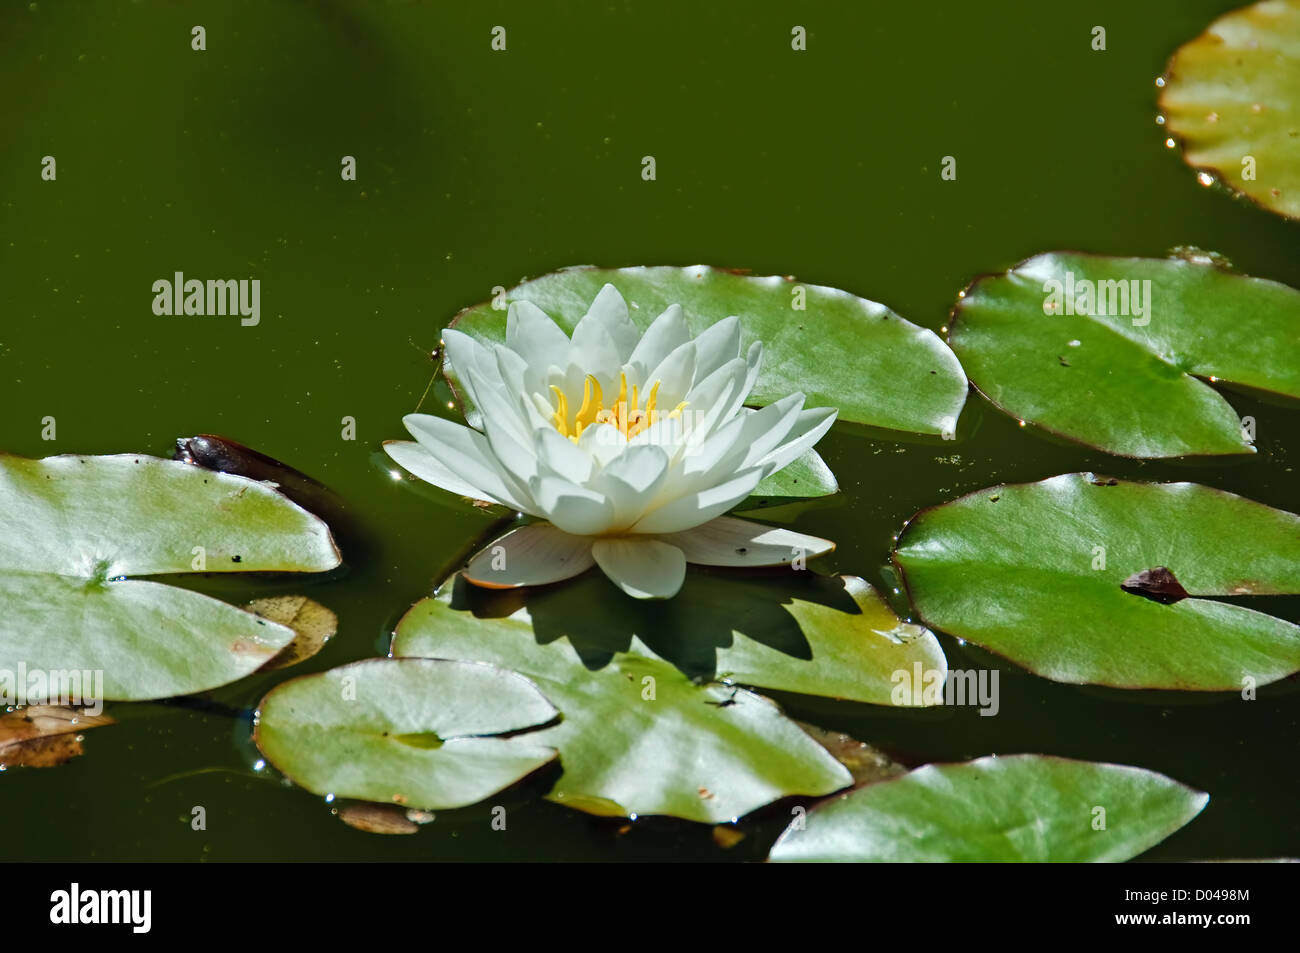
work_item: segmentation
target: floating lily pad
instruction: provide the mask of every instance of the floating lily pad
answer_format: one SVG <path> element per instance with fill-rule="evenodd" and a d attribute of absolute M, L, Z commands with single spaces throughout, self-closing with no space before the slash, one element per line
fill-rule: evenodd
<path fill-rule="evenodd" d="M 733 314 L 741 319 L 744 348 L 757 339 L 764 346 L 763 369 L 751 399 L 760 406 L 795 392 L 804 392 L 809 407 L 838 407 L 839 418 L 888 429 L 936 434 L 952 430 L 967 396 L 966 378 L 956 358 L 935 333 L 905 320 L 884 306 L 837 289 L 804 283 L 785 277 L 755 277 L 705 266 L 686 267 L 572 268 L 533 279 L 505 293 L 504 301 L 531 300 L 570 333 L 604 284 L 612 283 L 628 302 L 633 322 L 643 330 L 668 306 L 680 303 L 693 334 Z M 495 310 L 489 301 L 459 313 L 454 327 L 477 338 L 505 342 L 506 309 Z M 796 288 L 804 288 L 804 310 L 795 310 Z M 473 406 L 464 407 L 470 424 L 478 422 Z M 443 364 L 449 380 L 456 384 L 455 368 Z"/>
<path fill-rule="evenodd" d="M 775 505 L 794 500 L 828 496 L 838 492 L 839 486 L 834 474 L 815 450 L 810 449 L 787 466 L 759 482 L 752 494 L 739 505 L 739 509 L 748 509 L 760 505 Z"/>
<path fill-rule="evenodd" d="M 1085 474 L 1066 474 L 1033 484 L 991 487 L 915 515 L 901 534 L 894 555 L 917 611 L 930 625 L 1004 655 L 1033 672 L 1057 681 L 1134 688 L 1240 691 L 1249 685 L 1265 685 L 1300 670 L 1300 627 L 1246 607 L 1205 597 L 1300 593 L 1300 517 L 1225 492 L 1190 483 L 1158 484 L 1124 482 Z M 1175 582 L 1188 597 L 1156 600 L 1134 580 L 1144 575 L 1160 594 L 1171 591 Z"/>
<path fill-rule="evenodd" d="M 1121 862 L 1143 853 L 1192 820 L 1207 804 L 1209 796 L 1157 773 L 1137 768 L 1033 755 L 988 757 L 961 764 L 927 765 L 898 778 L 869 784 L 812 810 L 805 818 L 797 818 L 775 844 L 768 859 L 778 862 Z"/>
<path fill-rule="evenodd" d="M 254 672 L 293 639 L 293 630 L 202 594 L 131 577 L 190 572 L 323 571 L 339 565 L 339 554 L 324 523 L 260 482 L 147 456 L 120 455 L 99 457 L 60 456 L 37 460 L 0 456 L 0 606 L 0 658 L 10 665 L 24 663 L 29 670 L 102 672 L 105 698 L 137 700 L 188 694 L 220 686 Z"/>
<path fill-rule="evenodd" d="M 1144 458 L 1250 453 L 1254 451 L 1233 408 L 1206 380 L 1234 384 L 1300 398 L 1300 291 L 1271 281 L 1239 275 L 1212 265 L 1181 259 L 1114 258 L 1057 251 L 1039 255 L 1002 274 L 975 280 L 955 307 L 948 337 L 976 387 L 1006 413 L 1081 443 L 1120 455 Z"/>
<path fill-rule="evenodd" d="M 1295 0 L 1267 0 L 1231 12 L 1212 23 L 1205 33 L 1176 50 L 1164 78 L 1159 104 L 1169 131 L 1182 139 L 1185 160 L 1194 167 L 1206 170 L 1264 208 L 1293 219 L 1300 218 L 1300 59 L 1300 3 Z"/>
<path fill-rule="evenodd" d="M 565 771 L 548 797 L 553 800 L 591 813 L 621 816 L 660 814 L 708 823 L 730 820 L 787 795 L 823 795 L 850 784 L 850 773 L 769 701 L 744 689 L 692 677 L 656 652 L 665 646 L 647 632 L 644 639 L 637 633 L 649 617 L 610 628 L 604 609 L 573 614 L 573 602 L 547 604 L 538 596 L 577 591 L 587 580 L 530 595 L 526 608 L 504 595 L 492 600 L 458 580 L 414 607 L 399 623 L 393 645 L 394 655 L 481 660 L 517 671 L 531 678 L 564 715 L 560 724 L 536 734 L 537 741 L 558 747 Z M 780 656 L 790 668 L 806 664 L 776 649 L 756 648 L 753 657 Z M 628 618 L 646 606 L 615 591 Z M 725 587 L 704 582 L 705 590 L 725 594 Z M 688 635 L 709 637 L 709 629 L 697 626 Z M 483 599 L 476 613 L 467 602 Z M 680 620 L 693 619 L 692 611 L 682 611 Z M 602 579 L 590 580 L 611 589 Z"/>
<path fill-rule="evenodd" d="M 261 701 L 254 740 L 268 761 L 301 786 L 314 793 L 433 810 L 454 808 L 476 803 L 512 785 L 554 759 L 556 753 L 536 728 L 555 719 L 557 712 L 530 681 L 512 672 L 479 663 L 422 659 L 371 659 L 291 680 L 276 687 Z"/>

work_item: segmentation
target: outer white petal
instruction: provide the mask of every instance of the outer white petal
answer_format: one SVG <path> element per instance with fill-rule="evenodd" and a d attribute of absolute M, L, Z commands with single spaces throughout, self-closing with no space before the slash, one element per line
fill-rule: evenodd
<path fill-rule="evenodd" d="M 746 356 L 747 369 L 743 386 L 731 399 L 724 412 L 724 420 L 738 412 L 740 407 L 746 402 L 757 381 L 762 365 L 762 344 L 756 340 L 751 346 Z"/>
<path fill-rule="evenodd" d="M 811 558 L 833 551 L 835 544 L 831 541 L 785 529 L 767 526 L 724 515 L 688 531 L 658 537 L 682 550 L 688 562 L 702 565 L 744 567 L 772 566 L 788 564 L 798 555 Z"/>
<path fill-rule="evenodd" d="M 568 336 L 539 308 L 530 302 L 521 300 L 510 303 L 507 316 L 506 346 L 524 358 L 531 367 L 545 368 L 551 365 L 565 365 L 570 342 Z"/>
<path fill-rule="evenodd" d="M 511 491 L 484 434 L 459 424 L 425 414 L 410 414 L 403 418 L 404 424 L 417 441 L 445 467 L 466 483 L 476 487 L 490 498 L 521 511 L 538 515 L 532 499 L 517 486 Z"/>
<path fill-rule="evenodd" d="M 579 339 L 579 333 L 585 324 L 592 322 L 601 326 L 616 346 L 619 365 L 628 360 L 641 337 L 641 333 L 630 319 L 627 305 L 622 296 L 612 284 L 606 283 L 597 295 L 584 318 L 578 323 L 573 336 L 574 340 Z"/>
<path fill-rule="evenodd" d="M 791 463 L 807 450 L 816 444 L 836 420 L 838 410 L 831 408 L 814 408 L 801 411 L 785 441 L 756 464 L 772 466 L 771 472 L 776 472 Z"/>
<path fill-rule="evenodd" d="M 507 391 L 513 394 L 519 394 L 527 388 L 528 364 L 526 359 L 512 350 L 502 345 L 496 344 L 491 347 L 492 354 L 497 363 L 497 367 L 500 378 Z"/>
<path fill-rule="evenodd" d="M 708 328 L 695 338 L 697 353 L 696 375 L 700 380 L 712 373 L 727 362 L 740 356 L 741 337 L 739 317 L 730 316 Z"/>
<path fill-rule="evenodd" d="M 638 369 L 641 381 L 646 381 L 650 372 L 656 367 L 674 350 L 691 340 L 691 335 L 680 306 L 674 303 L 655 319 L 637 344 L 627 362 Z"/>
<path fill-rule="evenodd" d="M 703 524 L 722 514 L 748 496 L 759 482 L 770 470 L 766 467 L 756 467 L 739 473 L 724 483 L 671 500 L 651 512 L 632 527 L 632 532 L 657 535 L 680 532 Z"/>
<path fill-rule="evenodd" d="M 473 557 L 463 571 L 465 578 L 476 585 L 491 588 L 512 588 L 553 583 L 576 576 L 595 564 L 591 552 L 591 539 L 567 534 L 550 524 L 542 523 L 517 528 L 494 541 Z"/>
<path fill-rule="evenodd" d="M 576 535 L 594 536 L 613 529 L 614 508 L 612 502 L 604 495 L 574 484 L 557 476 L 542 475 L 529 481 L 529 488 L 543 514 L 561 530 Z"/>
<path fill-rule="evenodd" d="M 608 538 L 595 540 L 592 545 L 592 555 L 603 572 L 627 594 L 635 598 L 670 598 L 678 593 L 685 578 L 686 561 L 681 550 L 669 544 L 653 539 Z"/>
<path fill-rule="evenodd" d="M 399 465 L 418 478 L 439 488 L 455 494 L 476 499 L 491 500 L 490 494 L 474 486 L 457 475 L 438 461 L 436 457 L 418 443 L 410 441 L 385 441 L 384 451 Z"/>

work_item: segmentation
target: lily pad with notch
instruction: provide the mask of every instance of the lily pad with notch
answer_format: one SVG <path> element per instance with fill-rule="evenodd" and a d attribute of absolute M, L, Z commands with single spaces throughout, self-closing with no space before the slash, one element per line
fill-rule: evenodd
<path fill-rule="evenodd" d="M 190 572 L 320 572 L 338 567 L 340 556 L 325 523 L 260 482 L 143 455 L 67 456 L 33 460 L 10 456 L 0 457 L 0 602 L 7 608 L 0 624 L 0 658 L 49 672 L 102 671 L 105 699 L 142 700 L 190 694 L 226 684 L 252 673 L 292 641 L 294 630 L 205 595 L 141 577 Z"/>
<path fill-rule="evenodd" d="M 779 276 L 758 277 L 708 266 L 607 268 L 573 267 L 527 281 L 497 299 L 461 311 L 452 327 L 483 340 L 504 341 L 508 303 L 522 299 L 534 303 L 570 332 L 605 283 L 612 283 L 628 302 L 633 322 L 643 330 L 668 306 L 679 303 L 694 334 L 732 315 L 740 317 L 744 347 L 756 340 L 763 342 L 765 362 L 751 401 L 760 406 L 798 391 L 807 395 L 807 407 L 838 407 L 839 419 L 894 430 L 940 435 L 953 429 L 967 397 L 966 377 L 956 357 L 934 332 L 909 322 L 885 306 L 844 291 Z M 447 380 L 457 386 L 456 368 L 444 363 Z M 474 407 L 464 406 L 471 426 L 478 420 Z M 456 387 L 464 400 L 464 387 Z"/>
<path fill-rule="evenodd" d="M 851 784 L 851 774 L 772 703 L 737 684 L 777 683 L 794 691 L 815 690 L 820 675 L 828 693 L 880 696 L 869 654 L 876 647 L 895 669 L 915 658 L 943 666 L 920 630 L 909 645 L 884 634 L 874 643 L 869 626 L 884 619 L 869 608 L 854 610 L 862 591 L 837 580 L 811 584 L 793 610 L 810 617 L 822 612 L 841 617 L 846 632 L 837 646 L 829 625 L 805 638 L 797 623 L 777 623 L 768 616 L 786 611 L 771 603 L 734 611 L 763 586 L 734 588 L 733 579 L 692 574 L 676 600 L 648 605 L 624 596 L 595 574 L 562 586 L 522 592 L 486 592 L 455 578 L 410 611 L 399 623 L 393 643 L 394 656 L 475 659 L 515 670 L 531 678 L 563 714 L 563 721 L 538 736 L 558 749 L 565 769 L 549 798 L 590 813 L 624 816 L 662 814 L 707 823 L 725 822 L 785 796 L 825 794 Z M 697 610 L 708 599 L 718 608 L 705 616 Z M 811 602 L 815 590 L 825 586 L 820 597 L 826 606 Z M 756 637 L 734 635 L 731 625 Z M 810 644 L 818 646 L 816 661 L 808 653 Z M 720 681 L 729 670 L 734 684 Z"/>
<path fill-rule="evenodd" d="M 530 680 L 496 666 L 474 662 L 425 659 L 370 659 L 287 681 L 271 690 L 259 705 L 254 741 L 268 761 L 298 784 L 313 793 L 431 810 L 450 809 L 477 803 L 514 784 L 551 762 L 557 754 L 538 729 L 556 720 L 557 711 Z"/>
<path fill-rule="evenodd" d="M 1300 671 L 1300 626 L 1241 605 L 1212 598 L 1300 593 L 1300 516 L 1219 490 L 1191 483 L 1136 483 L 1075 472 L 1035 483 L 991 487 L 915 514 L 900 535 L 893 556 L 917 612 L 930 626 L 978 644 L 1052 680 L 1127 688 L 1239 691 L 1248 683 L 1263 686 Z"/>
<path fill-rule="evenodd" d="M 1238 274 L 1203 260 L 1116 258 L 1070 252 L 1049 252 L 1033 257 L 1003 274 L 981 277 L 966 289 L 953 311 L 948 338 L 974 384 L 995 406 L 1019 419 L 1082 444 L 1122 456 L 1150 458 L 1254 453 L 1238 414 L 1211 383 L 1237 386 L 1300 399 L 1300 291 L 1279 283 Z"/>

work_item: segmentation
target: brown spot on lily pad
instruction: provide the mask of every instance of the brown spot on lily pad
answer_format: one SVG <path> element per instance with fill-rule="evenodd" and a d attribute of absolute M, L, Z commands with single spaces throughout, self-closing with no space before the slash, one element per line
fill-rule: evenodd
<path fill-rule="evenodd" d="M 1189 594 L 1177 579 L 1173 572 L 1165 567 L 1155 567 L 1132 575 L 1121 583 L 1121 588 L 1128 592 L 1165 605 L 1173 604 L 1187 598 Z"/>

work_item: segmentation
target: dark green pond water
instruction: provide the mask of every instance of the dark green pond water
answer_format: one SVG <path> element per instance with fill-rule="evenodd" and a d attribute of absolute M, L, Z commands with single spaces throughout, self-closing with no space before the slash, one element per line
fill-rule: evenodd
<path fill-rule="evenodd" d="M 1154 81 L 1174 49 L 1235 3 L 1231 0 L 1142 3 L 846 4 L 698 3 L 8 2 L 0 9 L 0 448 L 21 454 L 139 451 L 168 455 L 177 436 L 220 432 L 312 474 L 348 500 L 344 575 L 310 585 L 229 578 L 207 586 L 230 600 L 307 589 L 340 614 L 340 634 L 296 675 L 383 653 L 395 619 L 431 589 L 436 571 L 488 523 L 450 497 L 439 503 L 392 482 L 371 458 L 426 392 L 439 331 L 459 308 L 491 296 L 492 288 L 571 264 L 719 264 L 846 288 L 937 330 L 968 280 L 1051 248 L 1156 256 L 1189 244 L 1225 253 L 1241 271 L 1300 286 L 1300 228 L 1198 184 L 1155 126 Z M 760 859 L 790 814 L 783 806 L 760 818 L 737 848 L 716 848 L 706 826 L 643 819 L 628 831 L 541 800 L 543 785 L 509 793 L 509 830 L 492 831 L 488 806 L 442 814 L 416 837 L 375 837 L 344 827 L 320 799 L 254 768 L 250 709 L 284 674 L 253 677 L 216 693 L 210 711 L 167 705 L 115 706 L 121 724 L 86 734 L 87 754 L 56 770 L 13 769 L 0 775 L 0 856 L 7 860 Z M 982 719 L 974 707 L 912 712 L 779 695 L 790 714 L 883 746 L 908 763 L 1032 751 L 1142 766 L 1212 793 L 1206 812 L 1145 857 L 1175 859 L 1298 855 L 1296 680 L 1261 690 L 1259 699 L 1131 693 L 1052 684 L 941 635 L 952 668 L 1001 667 L 1001 714 Z M 1232 464 L 1140 463 L 1085 451 L 1022 428 L 972 395 L 956 441 L 884 441 L 840 425 L 820 446 L 846 492 L 792 524 L 840 543 L 823 568 L 859 574 L 883 588 L 891 538 L 915 510 L 984 486 L 1088 468 L 1129 479 L 1194 479 L 1287 509 L 1300 508 L 1300 416 L 1238 395 L 1234 407 L 1257 418 L 1259 454 Z M 155 317 L 150 285 L 173 275 L 261 278 L 261 325 L 243 328 L 236 317 Z M 1300 599 L 1271 598 L 1261 609 L 1300 622 Z M 792 25 L 808 27 L 808 52 L 790 52 Z M 490 29 L 507 26 L 508 52 L 490 51 Z M 341 156 L 357 157 L 357 182 L 340 181 Z M 957 157 L 957 181 L 940 181 L 942 156 Z M 207 51 L 190 50 L 192 25 L 207 28 Z M 40 180 L 42 156 L 57 157 L 57 181 Z M 641 181 L 643 155 L 656 156 L 658 181 Z M 1106 26 L 1108 50 L 1090 49 L 1092 26 Z M 57 418 L 57 442 L 41 441 L 42 417 Z M 207 831 L 190 829 L 193 806 L 207 808 Z M 341 440 L 342 417 L 356 417 L 358 440 Z"/>

